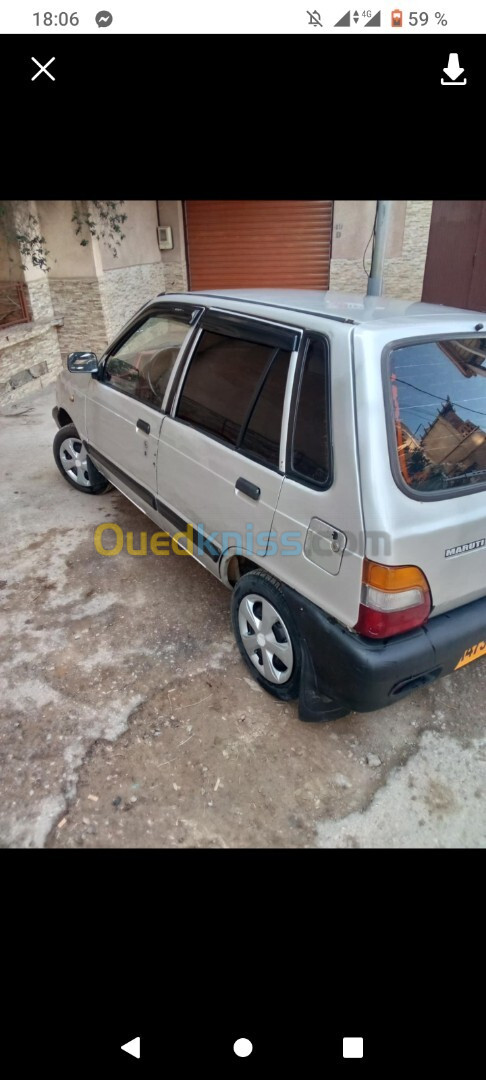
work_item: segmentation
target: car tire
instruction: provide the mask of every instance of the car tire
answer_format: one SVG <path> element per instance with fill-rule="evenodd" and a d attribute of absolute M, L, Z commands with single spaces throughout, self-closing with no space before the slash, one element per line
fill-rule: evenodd
<path fill-rule="evenodd" d="M 301 669 L 301 647 L 299 633 L 280 583 L 265 571 L 259 569 L 245 574 L 237 583 L 233 591 L 231 612 L 233 629 L 242 658 L 256 681 L 276 698 L 286 701 L 298 698 Z"/>
<path fill-rule="evenodd" d="M 56 434 L 53 443 L 54 459 L 61 474 L 66 481 L 78 491 L 93 495 L 99 495 L 106 491 L 110 486 L 109 482 L 96 468 L 88 456 L 81 439 L 74 424 L 64 425 Z"/>

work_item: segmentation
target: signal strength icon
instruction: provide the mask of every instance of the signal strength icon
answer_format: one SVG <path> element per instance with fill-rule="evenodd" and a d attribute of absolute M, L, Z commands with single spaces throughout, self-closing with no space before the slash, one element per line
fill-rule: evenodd
<path fill-rule="evenodd" d="M 381 11 L 378 12 L 363 25 L 366 27 L 381 27 Z M 335 27 L 350 27 L 351 19 L 351 9 L 335 24 Z M 353 21 L 357 24 L 359 16 L 357 11 L 355 12 L 353 16 Z"/>

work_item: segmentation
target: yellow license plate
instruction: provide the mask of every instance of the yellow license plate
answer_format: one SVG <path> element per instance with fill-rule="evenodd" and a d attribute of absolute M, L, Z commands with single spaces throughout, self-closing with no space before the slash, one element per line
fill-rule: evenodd
<path fill-rule="evenodd" d="M 467 649 L 457 664 L 454 670 L 457 670 L 486 654 L 486 641 L 482 641 L 477 644 Z"/>

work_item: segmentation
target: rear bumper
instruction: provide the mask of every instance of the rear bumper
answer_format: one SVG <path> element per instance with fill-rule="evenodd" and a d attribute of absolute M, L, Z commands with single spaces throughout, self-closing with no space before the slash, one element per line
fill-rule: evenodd
<path fill-rule="evenodd" d="M 329 617 L 321 609 L 284 586 L 286 595 L 302 634 L 304 650 L 300 708 L 302 719 L 324 719 L 344 714 L 349 711 L 367 712 L 387 706 L 404 697 L 410 692 L 454 671 L 466 650 L 486 640 L 486 597 L 431 619 L 423 628 L 383 641 L 371 641 L 351 632 Z"/>

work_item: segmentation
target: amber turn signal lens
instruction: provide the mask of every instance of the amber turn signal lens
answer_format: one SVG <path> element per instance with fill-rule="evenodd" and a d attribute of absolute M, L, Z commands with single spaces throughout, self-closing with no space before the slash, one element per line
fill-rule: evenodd
<path fill-rule="evenodd" d="M 397 592 L 416 588 L 420 588 L 425 592 L 429 591 L 427 579 L 421 570 L 415 566 L 387 566 L 364 559 L 362 583 L 384 592 Z"/>

